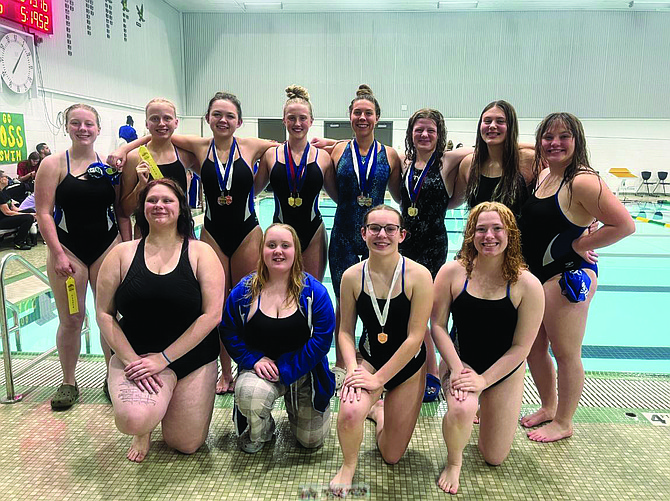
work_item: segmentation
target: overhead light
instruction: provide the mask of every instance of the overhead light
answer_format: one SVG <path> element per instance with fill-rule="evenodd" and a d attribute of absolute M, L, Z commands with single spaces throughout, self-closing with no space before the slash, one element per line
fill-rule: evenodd
<path fill-rule="evenodd" d="M 253 2 L 255 3 L 248 2 L 243 3 L 245 10 L 252 11 L 269 11 L 282 10 L 283 6 L 282 2 Z"/>
<path fill-rule="evenodd" d="M 468 9 L 477 8 L 478 4 L 478 1 L 442 1 L 437 3 L 437 9 Z"/>
<path fill-rule="evenodd" d="M 639 1 L 630 1 L 629 8 L 644 9 L 670 9 L 670 2 L 661 2 Z"/>

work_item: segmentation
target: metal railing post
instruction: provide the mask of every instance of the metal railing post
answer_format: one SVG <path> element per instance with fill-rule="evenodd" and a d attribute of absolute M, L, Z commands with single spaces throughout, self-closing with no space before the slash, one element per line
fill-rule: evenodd
<path fill-rule="evenodd" d="M 5 374 L 6 398 L 2 400 L 2 403 L 14 403 L 22 399 L 22 395 L 16 396 L 14 389 L 12 369 L 11 358 L 11 348 L 9 340 L 6 311 L 6 305 L 4 283 L 4 271 L 6 264 L 13 253 L 11 253 L 2 259 L 0 266 L 0 303 L 1 307 L 0 329 L 2 338 L 3 358 Z"/>
<path fill-rule="evenodd" d="M 6 399 L 1 399 L 0 403 L 14 403 L 23 399 L 23 394 L 16 395 L 14 385 L 14 375 L 12 370 L 11 355 L 11 347 L 9 341 L 9 330 L 7 324 L 7 308 L 4 279 L 4 273 L 8 262 L 16 260 L 35 276 L 50 288 L 48 277 L 32 264 L 20 256 L 15 253 L 9 253 L 4 256 L 0 262 L 0 333 L 2 340 L 3 358 L 5 373 Z M 39 355 L 23 366 L 15 375 L 19 376 L 27 371 L 35 365 L 46 358 L 58 349 L 55 346 Z M 90 346 L 90 342 L 88 330 L 88 315 L 85 316 L 86 334 L 86 341 L 88 346 Z M 18 313 L 14 307 L 12 310 L 18 328 Z"/>

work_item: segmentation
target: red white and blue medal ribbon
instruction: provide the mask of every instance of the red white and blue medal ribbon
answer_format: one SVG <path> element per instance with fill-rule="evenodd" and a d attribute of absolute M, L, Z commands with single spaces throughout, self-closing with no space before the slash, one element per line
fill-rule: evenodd
<path fill-rule="evenodd" d="M 303 203 L 300 197 L 300 192 L 304 184 L 306 176 L 306 167 L 310 146 L 308 141 L 301 158 L 300 164 L 296 168 L 288 141 L 284 142 L 284 150 L 286 169 L 290 193 L 289 198 L 289 206 L 299 206 Z"/>

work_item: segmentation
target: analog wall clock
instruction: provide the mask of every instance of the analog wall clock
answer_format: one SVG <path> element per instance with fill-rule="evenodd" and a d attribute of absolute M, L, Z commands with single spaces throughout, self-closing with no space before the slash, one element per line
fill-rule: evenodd
<path fill-rule="evenodd" d="M 11 32 L 4 35 L 0 41 L 0 66 L 1 76 L 8 88 L 17 93 L 24 93 L 32 88 L 34 76 L 34 60 L 32 50 L 26 39 L 22 36 L 16 33 Z"/>

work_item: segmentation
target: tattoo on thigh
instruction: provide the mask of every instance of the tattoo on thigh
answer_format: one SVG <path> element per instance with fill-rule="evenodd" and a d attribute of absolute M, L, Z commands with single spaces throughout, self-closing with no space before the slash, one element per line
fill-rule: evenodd
<path fill-rule="evenodd" d="M 140 391 L 135 383 L 128 381 L 123 381 L 119 387 L 119 398 L 121 402 L 134 404 L 135 403 L 147 405 L 156 405 L 155 395 L 145 392 Z"/>

